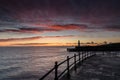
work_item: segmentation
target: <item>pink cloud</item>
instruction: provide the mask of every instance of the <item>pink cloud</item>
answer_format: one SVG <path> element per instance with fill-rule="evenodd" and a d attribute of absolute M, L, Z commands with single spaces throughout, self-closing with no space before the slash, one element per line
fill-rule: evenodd
<path fill-rule="evenodd" d="M 59 31 L 60 30 L 82 30 L 80 31 L 87 29 L 88 27 L 86 25 L 82 24 L 67 24 L 65 25 L 54 25 L 50 26 L 50 28 L 55 29 Z"/>

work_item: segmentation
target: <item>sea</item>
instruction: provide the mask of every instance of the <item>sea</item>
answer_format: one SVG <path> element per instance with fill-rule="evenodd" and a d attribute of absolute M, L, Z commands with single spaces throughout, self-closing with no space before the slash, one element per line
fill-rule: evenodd
<path fill-rule="evenodd" d="M 39 80 L 39 78 L 40 78 L 51 69 L 52 69 L 55 63 L 55 61 L 61 62 L 61 61 L 65 60 L 67 56 L 73 56 L 74 53 L 72 52 L 67 52 L 67 48 L 69 47 L 57 47 L 53 46 L 55 47 L 0 47 L 0 80 Z M 54 79 L 54 72 L 50 74 L 45 80 L 52 80 L 53 77 Z M 64 64 L 59 68 L 59 72 L 62 71 L 63 68 L 65 68 L 66 64 Z"/>

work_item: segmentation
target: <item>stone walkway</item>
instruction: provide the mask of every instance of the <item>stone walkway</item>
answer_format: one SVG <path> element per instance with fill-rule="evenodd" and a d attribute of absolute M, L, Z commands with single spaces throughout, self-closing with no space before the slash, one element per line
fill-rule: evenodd
<path fill-rule="evenodd" d="M 72 71 L 70 79 L 68 79 L 64 77 L 62 80 L 120 80 L 120 55 L 114 55 L 110 54 L 112 55 L 104 54 L 106 55 L 97 55 L 93 57 L 92 57 L 89 59 L 85 60 L 83 64 L 82 63 L 81 67 L 78 68 L 76 72 L 74 71 Z"/>

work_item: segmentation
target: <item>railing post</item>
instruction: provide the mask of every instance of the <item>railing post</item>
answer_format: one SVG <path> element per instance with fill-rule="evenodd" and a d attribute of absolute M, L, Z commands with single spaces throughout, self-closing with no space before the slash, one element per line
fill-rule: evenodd
<path fill-rule="evenodd" d="M 85 55 L 85 50 L 83 53 L 83 57 L 82 55 L 84 61 Z"/>
<path fill-rule="evenodd" d="M 78 53 L 79 57 L 79 64 L 80 62 L 80 52 Z"/>
<path fill-rule="evenodd" d="M 94 52 L 94 55 L 96 55 L 96 52 Z"/>
<path fill-rule="evenodd" d="M 88 51 L 86 51 L 86 58 L 87 60 Z"/>
<path fill-rule="evenodd" d="M 85 58 L 83 59 L 86 59 L 86 50 L 85 53 Z"/>
<path fill-rule="evenodd" d="M 54 80 L 58 80 L 58 62 L 56 60 L 55 65 L 55 76 Z"/>
<path fill-rule="evenodd" d="M 82 61 L 83 63 L 83 50 L 82 52 L 82 56 L 81 54 Z"/>
<path fill-rule="evenodd" d="M 74 68 L 76 72 L 76 54 L 74 54 Z"/>
<path fill-rule="evenodd" d="M 88 53 L 88 58 L 90 55 L 90 50 Z"/>
<path fill-rule="evenodd" d="M 83 61 L 85 56 L 85 51 L 83 51 Z"/>
<path fill-rule="evenodd" d="M 70 71 L 69 68 L 70 70 L 69 65 L 69 56 L 67 56 L 67 76 L 69 79 L 70 75 Z"/>
<path fill-rule="evenodd" d="M 87 51 L 87 58 L 89 55 L 89 51 Z"/>
<path fill-rule="evenodd" d="M 93 51 L 91 51 L 91 56 L 93 56 Z"/>
<path fill-rule="evenodd" d="M 86 51 L 86 59 L 88 56 L 88 51 Z"/>
<path fill-rule="evenodd" d="M 90 50 L 90 56 L 92 56 L 92 52 Z"/>
<path fill-rule="evenodd" d="M 89 50 L 88 57 L 90 56 L 90 52 Z"/>
<path fill-rule="evenodd" d="M 92 56 L 96 53 L 92 52 Z"/>
<path fill-rule="evenodd" d="M 87 50 L 87 58 L 89 53 Z"/>
<path fill-rule="evenodd" d="M 87 57 L 89 57 L 89 52 L 88 50 Z"/>
<path fill-rule="evenodd" d="M 103 50 L 103 54 L 104 56 L 104 52 Z"/>
<path fill-rule="evenodd" d="M 86 53 L 86 57 L 88 58 L 88 50 Z"/>

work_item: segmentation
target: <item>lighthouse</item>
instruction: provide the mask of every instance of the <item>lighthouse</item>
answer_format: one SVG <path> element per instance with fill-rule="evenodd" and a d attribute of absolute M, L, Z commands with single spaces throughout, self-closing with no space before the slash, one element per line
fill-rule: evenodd
<path fill-rule="evenodd" d="M 78 40 L 78 47 L 80 47 L 80 40 Z"/>

